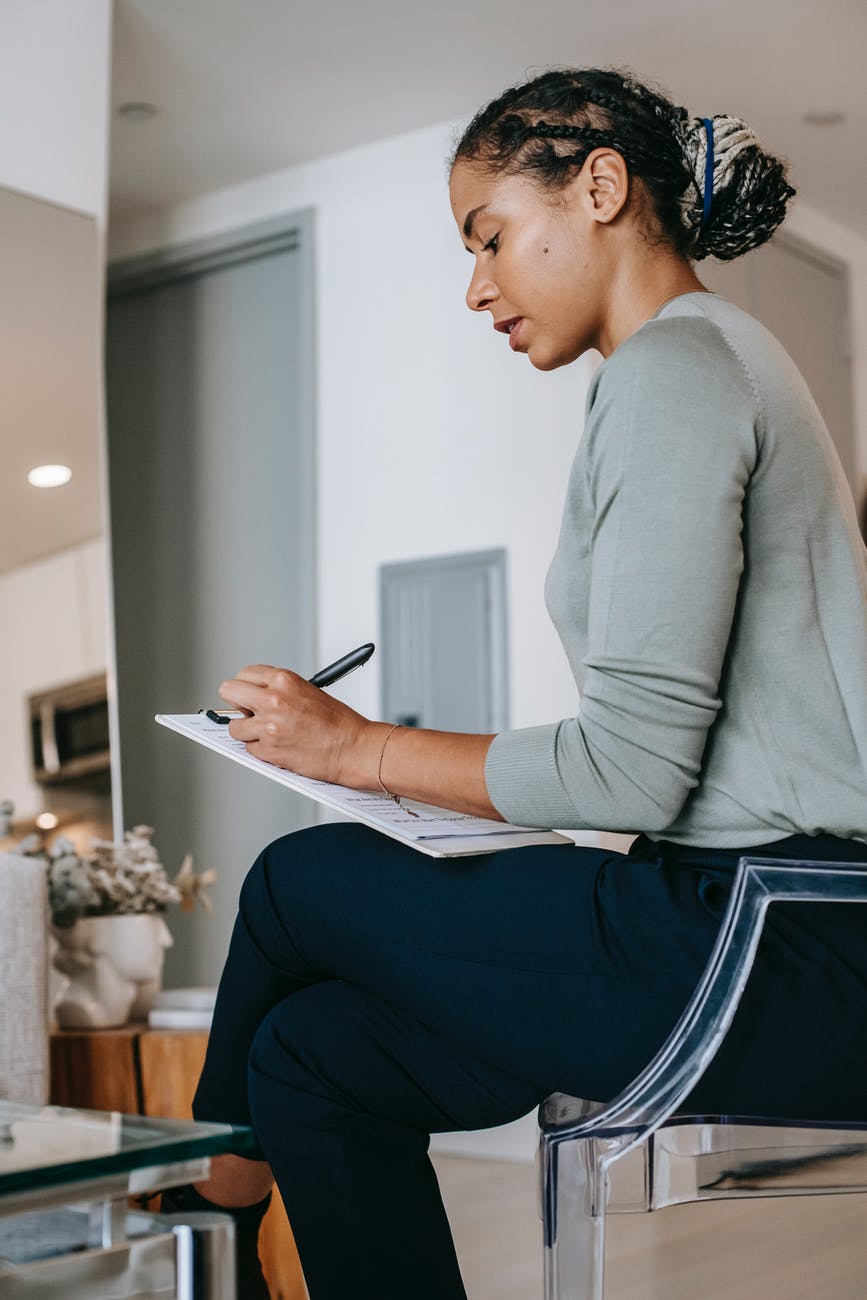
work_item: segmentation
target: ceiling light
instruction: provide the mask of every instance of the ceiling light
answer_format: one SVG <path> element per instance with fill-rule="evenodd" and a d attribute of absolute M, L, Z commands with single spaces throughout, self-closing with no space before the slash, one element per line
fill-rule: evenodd
<path fill-rule="evenodd" d="M 59 825 L 59 820 L 57 816 L 50 812 L 43 812 L 36 817 L 36 825 L 39 829 L 49 831 L 54 829 Z"/>
<path fill-rule="evenodd" d="M 46 488 L 64 485 L 70 481 L 72 474 L 71 469 L 64 465 L 50 464 L 40 466 L 33 469 L 28 473 L 28 481 L 32 486 Z"/>
<path fill-rule="evenodd" d="M 144 101 L 129 101 L 120 105 L 117 110 L 117 116 L 129 121 L 138 122 L 149 120 L 157 114 L 158 110 L 154 104 Z"/>
<path fill-rule="evenodd" d="M 809 125 L 816 126 L 831 126 L 841 124 L 845 119 L 845 114 L 839 110 L 815 110 L 803 113 L 803 121 Z"/>

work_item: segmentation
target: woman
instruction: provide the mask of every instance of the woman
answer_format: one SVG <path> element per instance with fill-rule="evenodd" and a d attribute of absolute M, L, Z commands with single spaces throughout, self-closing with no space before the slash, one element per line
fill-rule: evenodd
<path fill-rule="evenodd" d="M 523 1116 L 552 1091 L 610 1099 L 658 1049 L 692 992 L 712 946 L 740 854 L 867 860 L 867 574 L 852 501 L 820 416 L 790 358 L 758 322 L 703 288 L 692 263 L 710 254 L 727 260 L 767 240 L 783 217 L 792 188 L 746 126 L 734 118 L 694 119 L 630 76 L 606 70 L 550 72 L 501 96 L 476 116 L 456 148 L 449 184 L 454 217 L 474 264 L 467 301 L 540 370 L 556 369 L 595 347 L 605 359 L 590 385 L 586 427 L 567 488 L 560 541 L 547 578 L 547 603 L 582 694 L 577 717 L 492 737 L 407 730 L 369 721 L 291 672 L 260 665 L 245 669 L 220 692 L 248 715 L 230 728 L 258 756 L 311 776 L 534 826 L 609 829 L 638 834 L 629 852 L 543 846 L 435 862 L 358 825 L 317 826 L 267 847 L 246 878 L 194 1111 L 199 1118 L 253 1123 L 264 1160 L 216 1160 L 211 1179 L 179 1194 L 173 1205 L 231 1207 L 242 1229 L 246 1295 L 255 1295 L 255 1235 L 274 1172 L 292 1222 L 312 1300 L 451 1300 L 465 1294 L 427 1149 L 430 1131 L 492 1126 Z M 690 1099 L 690 1107 L 793 1116 L 865 1118 L 863 1012 L 867 990 L 867 909 L 828 907 L 773 912 L 757 967 L 726 1047 Z"/>

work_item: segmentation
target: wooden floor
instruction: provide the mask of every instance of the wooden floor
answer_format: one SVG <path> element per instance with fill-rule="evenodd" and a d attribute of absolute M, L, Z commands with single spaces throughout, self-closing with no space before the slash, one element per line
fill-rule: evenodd
<path fill-rule="evenodd" d="M 609 1217 L 606 1265 L 606 1300 L 867 1300 L 867 1195 L 744 1201 L 675 1207 L 649 1215 L 619 1215 Z M 469 1300 L 542 1300 L 541 1226 L 537 1217 L 535 1169 L 526 1163 L 437 1155 L 433 1158 L 456 1244 Z"/>

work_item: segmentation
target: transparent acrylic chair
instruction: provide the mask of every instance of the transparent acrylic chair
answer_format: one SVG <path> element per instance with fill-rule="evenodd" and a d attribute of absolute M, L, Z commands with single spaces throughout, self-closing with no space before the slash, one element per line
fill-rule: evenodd
<path fill-rule="evenodd" d="M 867 902 L 867 846 L 864 864 L 741 857 L 728 906 L 712 955 L 692 999 L 669 1038 L 654 1059 L 619 1096 L 605 1106 L 554 1093 L 538 1110 L 541 1133 L 539 1153 L 544 1244 L 545 1300 L 604 1300 L 604 1233 L 606 1213 L 648 1211 L 683 1202 L 761 1196 L 804 1195 L 867 1191 L 867 1123 L 799 1123 L 752 1117 L 674 1115 L 714 1057 L 729 1028 L 754 961 L 767 908 L 773 902 Z"/>

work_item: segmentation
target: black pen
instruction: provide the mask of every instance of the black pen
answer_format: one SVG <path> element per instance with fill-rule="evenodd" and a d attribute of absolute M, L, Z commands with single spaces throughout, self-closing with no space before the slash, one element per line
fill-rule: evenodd
<path fill-rule="evenodd" d="M 308 682 L 321 688 L 332 684 L 368 661 L 375 649 L 374 643 L 366 643 L 316 673 Z M 207 709 L 204 714 L 216 724 L 226 725 L 232 720 L 232 716 L 244 716 L 242 712 L 231 715 L 222 715 L 215 710 Z"/>
<path fill-rule="evenodd" d="M 369 660 L 375 649 L 374 643 L 366 643 L 331 664 L 320 670 L 309 679 L 310 683 L 321 688 L 332 684 Z"/>
<path fill-rule="evenodd" d="M 318 687 L 322 687 L 332 684 L 358 667 L 366 663 L 373 653 L 375 648 L 374 643 L 366 643 L 316 673 L 309 681 Z M 411 817 L 419 817 L 417 812 L 401 804 L 400 798 L 396 795 L 391 795 L 399 808 Z"/>

